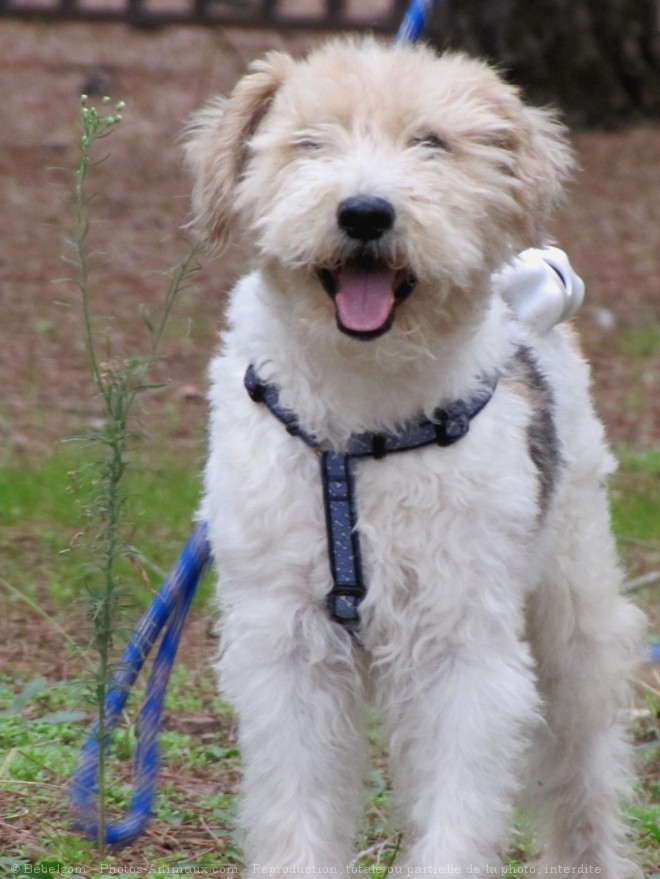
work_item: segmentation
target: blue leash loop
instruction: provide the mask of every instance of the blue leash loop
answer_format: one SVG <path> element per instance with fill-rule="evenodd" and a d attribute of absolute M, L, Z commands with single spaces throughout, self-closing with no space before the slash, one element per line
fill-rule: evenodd
<path fill-rule="evenodd" d="M 98 719 L 92 726 L 82 749 L 69 789 L 74 828 L 88 838 L 97 840 L 99 835 L 96 801 L 99 748 L 108 749 L 112 731 L 117 725 L 131 688 L 161 631 L 165 630 L 151 673 L 138 721 L 138 741 L 133 770 L 134 791 L 127 817 L 119 823 L 105 827 L 105 844 L 127 844 L 140 835 L 151 817 L 157 782 L 158 766 L 157 738 L 169 676 L 175 659 L 182 630 L 197 587 L 210 561 L 210 549 L 207 537 L 206 524 L 198 525 L 185 547 L 173 571 L 164 583 L 140 622 L 122 657 L 105 700 L 105 739 L 101 741 Z"/>

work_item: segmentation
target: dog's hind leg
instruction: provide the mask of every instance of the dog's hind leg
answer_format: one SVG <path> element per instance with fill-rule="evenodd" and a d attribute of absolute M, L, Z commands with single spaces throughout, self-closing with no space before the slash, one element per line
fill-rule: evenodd
<path fill-rule="evenodd" d="M 244 772 L 241 802 L 241 819 L 247 873 L 262 874 L 266 871 L 343 874 L 352 854 L 363 778 L 362 685 L 352 648 L 343 632 L 335 633 L 322 608 L 304 609 L 298 615 L 274 606 L 274 596 L 265 596 L 259 605 L 248 601 L 249 607 L 228 609 L 222 624 L 223 657 L 220 662 L 221 687 L 238 714 L 240 747 Z"/>
<path fill-rule="evenodd" d="M 608 879 L 622 879 L 641 874 L 626 855 L 625 833 L 620 811 L 621 797 L 629 792 L 629 753 L 621 713 L 629 697 L 629 679 L 642 628 L 641 613 L 618 594 L 621 580 L 604 493 L 595 474 L 572 484 L 556 517 L 556 549 L 545 579 L 533 598 L 529 613 L 529 632 L 537 662 L 541 695 L 545 702 L 546 724 L 540 728 L 531 766 L 528 795 L 538 815 L 545 865 L 596 872 Z"/>

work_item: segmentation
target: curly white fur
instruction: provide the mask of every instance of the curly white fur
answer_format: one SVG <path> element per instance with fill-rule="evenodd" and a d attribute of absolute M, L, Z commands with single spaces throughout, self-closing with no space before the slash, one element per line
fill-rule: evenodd
<path fill-rule="evenodd" d="M 430 873 L 497 868 L 504 855 L 512 803 L 522 793 L 537 814 L 544 864 L 591 868 L 609 879 L 638 875 L 627 854 L 618 801 L 627 790 L 627 750 L 619 716 L 640 632 L 640 614 L 619 595 L 620 579 L 603 484 L 613 465 L 590 401 L 588 372 L 567 329 L 529 338 L 491 287 L 490 274 L 524 247 L 539 245 L 572 163 L 562 128 L 549 113 L 523 106 L 517 93 L 482 62 L 407 47 L 385 48 L 370 40 L 332 42 L 301 62 L 273 52 L 239 83 L 232 97 L 201 112 L 191 126 L 186 152 L 194 175 L 194 221 L 209 241 L 222 243 L 238 230 L 252 250 L 254 271 L 238 283 L 231 296 L 221 353 L 212 365 L 210 448 L 203 507 L 217 568 L 223 651 L 218 666 L 223 690 L 238 714 L 244 771 L 241 818 L 249 869 L 343 872 L 352 857 L 363 777 L 365 704 L 379 708 L 389 745 L 393 783 L 410 843 L 402 867 Z M 450 448 L 433 447 L 357 464 L 358 515 L 368 593 L 362 608 L 361 648 L 327 616 L 324 600 L 331 585 L 317 456 L 244 392 L 243 377 L 249 363 L 280 389 L 281 402 L 296 413 L 303 428 L 336 450 L 356 431 L 392 429 L 413 415 L 470 395 L 480 375 L 502 374 L 497 391 L 465 438 Z M 335 303 L 320 281 L 319 269 L 338 273 L 368 252 L 368 261 L 415 279 L 413 293 L 395 307 L 391 329 L 368 341 L 339 331 Z M 388 199 L 397 220 L 378 240 L 354 240 L 337 221 L 338 204 L 355 195 Z"/>

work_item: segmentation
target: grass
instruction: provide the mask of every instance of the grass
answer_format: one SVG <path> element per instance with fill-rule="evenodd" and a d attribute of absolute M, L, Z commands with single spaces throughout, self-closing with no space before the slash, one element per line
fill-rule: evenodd
<path fill-rule="evenodd" d="M 78 539 L 83 521 L 83 512 L 94 488 L 81 484 L 80 476 L 95 459 L 93 448 L 64 444 L 50 457 L 40 463 L 10 459 L 0 467 L 0 554 L 4 560 L 2 577 L 35 601 L 47 593 L 49 604 L 57 611 L 80 595 L 80 573 L 84 555 Z M 131 541 L 139 546 L 139 554 L 123 573 L 130 573 L 133 599 L 138 606 L 144 606 L 172 564 L 192 527 L 192 517 L 201 497 L 199 468 L 192 455 L 143 448 L 134 452 L 128 462 L 129 490 L 126 513 Z M 135 567 L 137 559 L 142 559 L 141 566 Z"/>
<path fill-rule="evenodd" d="M 618 339 L 618 346 L 622 353 L 632 360 L 648 360 L 649 358 L 660 357 L 660 322 L 654 319 L 625 326 L 620 331 Z"/>
<path fill-rule="evenodd" d="M 629 576 L 640 576 L 648 572 L 660 571 L 660 449 L 641 451 L 620 445 L 616 451 L 620 462 L 620 469 L 612 482 L 611 505 L 614 530 L 618 537 L 621 554 L 625 561 Z M 656 630 L 660 635 L 660 586 L 655 584 L 641 594 Z"/>
<path fill-rule="evenodd" d="M 16 827 L 12 838 L 19 843 L 0 856 L 0 875 L 34 875 L 51 867 L 53 872 L 70 872 L 74 866 L 84 868 L 88 876 L 101 875 L 104 870 L 137 863 L 132 853 L 106 853 L 101 858 L 95 846 L 66 831 L 65 786 L 77 758 L 81 734 L 90 717 L 79 718 L 80 698 L 75 686 L 34 688 L 32 699 L 17 712 L 14 681 L 0 676 L 0 753 L 5 754 L 0 764 L 0 789 L 14 794 L 4 815 L 3 824 Z M 238 850 L 231 834 L 236 812 L 233 792 L 225 793 L 223 785 L 234 787 L 237 755 L 230 724 L 221 722 L 227 711 L 214 697 L 212 676 L 178 667 L 173 676 L 166 709 L 174 715 L 187 711 L 213 713 L 215 724 L 212 745 L 193 733 L 169 730 L 162 733 L 162 782 L 154 816 L 164 830 L 182 831 L 181 848 L 193 830 L 205 831 L 205 822 L 210 822 L 221 843 L 223 866 L 238 865 Z M 129 767 L 134 748 L 133 731 L 129 725 L 123 728 L 112 751 L 116 777 L 107 797 L 111 815 L 124 811 L 130 798 Z M 185 854 L 164 855 L 157 845 L 146 845 L 140 855 L 140 864 L 148 863 L 150 876 L 170 875 L 174 864 L 180 869 L 191 861 Z M 201 868 L 219 866 L 220 846 L 214 845 L 194 863 Z M 214 764 L 220 764 L 217 789 L 198 796 L 201 780 L 214 770 Z M 39 815 L 39 831 L 22 843 L 22 829 L 28 815 Z M 175 783 L 184 771 L 189 779 L 188 786 Z"/>

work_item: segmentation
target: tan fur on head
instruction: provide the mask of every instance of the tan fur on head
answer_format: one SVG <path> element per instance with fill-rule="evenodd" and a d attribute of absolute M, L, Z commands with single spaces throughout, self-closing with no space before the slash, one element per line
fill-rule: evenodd
<path fill-rule="evenodd" d="M 239 82 L 229 100 L 212 103 L 192 120 L 185 150 L 194 177 L 193 226 L 212 244 L 224 244 L 237 224 L 266 259 L 278 261 L 290 270 L 344 260 L 334 220 L 338 201 L 358 192 L 371 192 L 390 198 L 402 220 L 385 256 L 391 264 L 410 266 L 421 280 L 451 277 L 453 282 L 471 284 L 474 272 L 491 271 L 518 250 L 542 243 L 548 218 L 559 199 L 573 163 L 564 130 L 550 111 L 525 107 L 516 88 L 505 83 L 490 66 L 457 53 L 438 56 L 426 47 L 382 46 L 372 40 L 333 40 L 298 63 L 281 53 L 271 53 Z M 451 257 L 459 242 L 463 252 L 459 263 Z"/>
<path fill-rule="evenodd" d="M 231 235 L 234 219 L 233 203 L 235 191 L 246 158 L 246 146 L 293 63 L 285 53 L 272 52 L 252 65 L 250 72 L 239 81 L 229 99 L 217 98 L 193 116 L 186 130 L 185 158 L 194 180 L 192 199 L 193 215 L 193 226 L 202 238 L 206 238 L 210 243 L 222 246 Z"/>
<path fill-rule="evenodd" d="M 550 111 L 525 107 L 516 88 L 505 83 L 490 66 L 457 53 L 438 56 L 426 47 L 382 46 L 372 40 L 333 40 L 298 63 L 282 53 L 271 52 L 240 81 L 228 100 L 218 99 L 194 116 L 187 133 L 186 157 L 194 178 L 192 226 L 212 244 L 225 244 L 237 223 L 263 253 L 271 247 L 259 234 L 283 212 L 274 205 L 278 199 L 291 199 L 286 234 L 290 242 L 323 234 L 327 252 L 310 254 L 308 242 L 289 257 L 292 265 L 330 257 L 333 244 L 330 226 L 342 185 L 337 170 L 342 159 L 357 188 L 383 187 L 386 175 L 414 225 L 434 227 L 441 234 L 461 213 L 474 234 L 473 217 L 468 217 L 470 200 L 478 199 L 489 214 L 487 224 L 490 234 L 499 225 L 502 243 L 491 255 L 493 241 L 473 241 L 474 250 L 486 251 L 485 262 L 496 263 L 517 249 L 537 245 L 544 237 L 547 219 L 557 203 L 573 164 L 564 129 Z M 449 147 L 433 167 L 423 149 L 412 155 L 410 145 L 424 139 L 426 132 L 436 135 Z M 356 146 L 374 154 L 371 180 L 355 171 Z M 463 206 L 458 204 L 455 181 L 467 181 Z M 305 194 L 313 203 L 313 217 L 305 211 Z M 327 228 L 319 228 L 325 204 Z M 328 171 L 324 184 L 320 179 L 324 166 Z M 408 245 L 401 241 L 398 256 Z"/>

